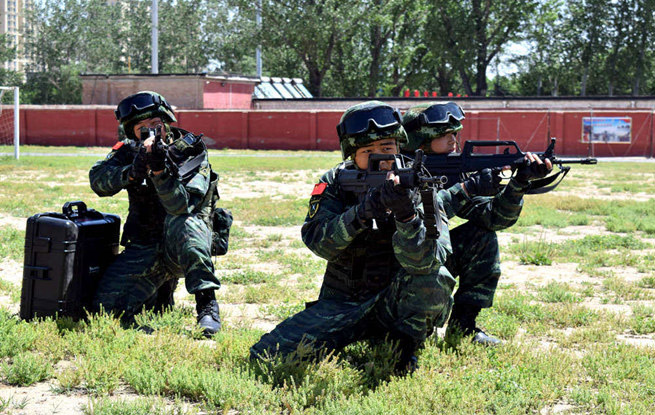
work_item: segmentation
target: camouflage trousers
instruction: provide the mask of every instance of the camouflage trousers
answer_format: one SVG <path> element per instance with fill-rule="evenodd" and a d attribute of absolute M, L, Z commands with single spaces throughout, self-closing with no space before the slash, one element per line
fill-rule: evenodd
<path fill-rule="evenodd" d="M 94 307 L 97 311 L 102 306 L 105 310 L 118 314 L 123 313 L 124 320 L 129 320 L 143 309 L 159 308 L 163 305 L 172 305 L 172 294 L 179 278 L 184 277 L 187 291 L 192 294 L 205 289 L 218 289 L 221 283 L 215 276 L 210 251 L 211 232 L 206 223 L 194 215 L 167 215 L 164 225 L 164 237 L 161 243 L 148 245 L 130 244 L 124 250 L 107 269 L 101 279 L 94 298 Z"/>
<path fill-rule="evenodd" d="M 453 276 L 459 276 L 459 286 L 454 297 L 455 304 L 477 305 L 482 308 L 492 307 L 493 299 L 501 273 L 498 240 L 495 232 L 478 226 L 469 221 L 449 231 L 454 254 L 447 261 L 446 266 Z"/>
<path fill-rule="evenodd" d="M 301 343 L 305 343 L 315 351 L 325 351 L 338 350 L 355 341 L 370 339 L 410 340 L 415 344 L 421 344 L 431 332 L 433 327 L 443 325 L 450 312 L 452 305 L 452 293 L 455 281 L 442 266 L 441 271 L 426 275 L 411 275 L 402 269 L 396 274 L 390 285 L 377 294 L 363 301 L 355 301 L 336 291 L 323 286 L 317 302 L 304 310 L 280 323 L 274 330 L 263 336 L 250 350 L 251 358 L 256 358 L 277 355 L 289 355 L 295 352 Z"/>

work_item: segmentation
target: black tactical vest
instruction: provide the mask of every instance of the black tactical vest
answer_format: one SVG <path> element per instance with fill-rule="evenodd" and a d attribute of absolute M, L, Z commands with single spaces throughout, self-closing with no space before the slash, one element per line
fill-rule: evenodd
<path fill-rule="evenodd" d="M 153 183 L 148 177 L 143 183 L 131 183 L 126 189 L 128 193 L 129 205 L 129 212 L 124 226 L 121 244 L 125 246 L 128 242 L 142 244 L 153 244 L 162 240 L 163 236 L 164 221 L 166 216 L 166 212 L 160 201 Z"/>
<path fill-rule="evenodd" d="M 392 214 L 385 218 L 376 220 L 377 230 L 368 229 L 359 234 L 345 250 L 336 258 L 328 262 L 324 278 L 324 284 L 329 287 L 349 296 L 356 300 L 363 299 L 375 294 L 389 285 L 392 279 L 401 267 L 394 254 L 392 242 L 392 237 L 396 230 L 395 221 Z M 351 206 L 357 204 L 357 195 L 340 191 L 345 206 Z"/>
<path fill-rule="evenodd" d="M 126 187 L 129 201 L 129 212 L 124 226 L 121 244 L 126 245 L 127 243 L 152 244 L 159 242 L 163 239 L 164 223 L 167 214 L 165 209 L 161 203 L 155 187 L 150 178 L 146 178 L 142 183 L 132 183 Z M 200 137 L 178 128 L 171 128 L 174 139 L 169 151 L 173 151 L 177 169 L 195 156 L 207 150 Z M 207 216 L 206 211 L 212 199 L 209 193 L 204 202 L 195 210 L 203 210 L 203 216 Z M 215 184 L 210 190 L 215 189 Z"/>

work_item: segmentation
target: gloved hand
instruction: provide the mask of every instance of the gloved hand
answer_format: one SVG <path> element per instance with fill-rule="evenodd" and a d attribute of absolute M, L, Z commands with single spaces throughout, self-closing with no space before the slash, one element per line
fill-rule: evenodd
<path fill-rule="evenodd" d="M 524 162 L 518 167 L 514 180 L 521 186 L 527 186 L 531 180 L 542 178 L 548 175 L 552 170 L 552 165 L 549 161 L 543 162 L 541 160 L 538 156 L 528 153 L 525 158 Z"/>
<path fill-rule="evenodd" d="M 357 211 L 358 217 L 363 224 L 372 219 L 383 218 L 386 213 L 386 208 L 382 204 L 380 200 L 380 190 L 377 188 L 369 188 L 369 189 L 358 206 Z"/>
<path fill-rule="evenodd" d="M 416 207 L 413 199 L 411 190 L 394 184 L 393 180 L 388 180 L 380 187 L 380 198 L 382 205 L 391 210 L 398 222 L 405 222 L 412 218 L 416 213 Z"/>
<path fill-rule="evenodd" d="M 128 175 L 131 179 L 139 182 L 145 179 L 147 175 L 148 171 L 148 165 L 147 155 L 145 147 L 140 146 L 135 156 L 130 170 Z"/>
<path fill-rule="evenodd" d="M 151 146 L 151 151 L 148 158 L 148 164 L 153 172 L 164 170 L 165 166 L 166 150 L 160 138 Z"/>
<path fill-rule="evenodd" d="M 501 188 L 501 181 L 500 172 L 503 170 L 500 168 L 485 168 L 467 178 L 463 183 L 464 186 L 467 192 L 470 196 L 492 196 L 497 194 Z"/>

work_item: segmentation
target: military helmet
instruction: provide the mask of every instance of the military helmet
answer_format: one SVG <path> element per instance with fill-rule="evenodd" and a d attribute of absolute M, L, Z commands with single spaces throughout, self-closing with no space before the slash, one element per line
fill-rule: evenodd
<path fill-rule="evenodd" d="M 339 123 L 336 128 L 340 141 L 342 156 L 344 160 L 353 155 L 357 149 L 363 146 L 368 145 L 375 141 L 390 138 L 395 138 L 400 146 L 407 142 L 407 136 L 402 125 L 402 118 L 399 111 L 389 105 L 379 101 L 368 101 L 353 106 L 347 109 L 342 116 Z"/>
<path fill-rule="evenodd" d="M 170 105 L 163 96 L 155 92 L 149 91 L 140 91 L 123 99 L 118 105 L 115 111 L 115 116 L 123 128 L 126 135 L 130 138 L 137 139 L 134 135 L 133 130 L 134 125 L 143 120 L 158 117 L 162 118 L 166 126 L 170 123 L 177 121 L 173 111 Z"/>
<path fill-rule="evenodd" d="M 451 101 L 431 102 L 414 106 L 408 109 L 403 116 L 403 124 L 408 136 L 408 141 L 406 145 L 402 146 L 403 151 L 412 152 L 419 148 L 424 144 L 429 144 L 432 139 L 440 137 L 448 133 L 455 133 L 462 130 L 463 126 L 461 120 L 465 119 L 465 112 L 459 105 Z"/>

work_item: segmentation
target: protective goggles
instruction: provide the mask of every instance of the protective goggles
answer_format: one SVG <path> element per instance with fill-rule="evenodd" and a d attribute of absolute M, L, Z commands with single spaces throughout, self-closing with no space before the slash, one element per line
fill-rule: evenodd
<path fill-rule="evenodd" d="M 453 102 L 448 102 L 444 104 L 436 104 L 429 107 L 422 112 L 414 119 L 403 125 L 407 131 L 413 131 L 423 126 L 433 126 L 437 124 L 447 123 L 451 116 L 458 121 L 460 121 L 465 118 L 465 112 L 459 105 Z"/>
<path fill-rule="evenodd" d="M 127 98 L 120 102 L 115 112 L 116 119 L 120 121 L 132 115 L 136 111 L 141 111 L 156 108 L 161 105 L 172 112 L 172 109 L 165 99 L 157 95 L 145 93 L 139 93 Z"/>
<path fill-rule="evenodd" d="M 399 126 L 402 121 L 401 113 L 396 109 L 389 107 L 376 107 L 368 110 L 355 111 L 347 117 L 347 118 L 337 125 L 337 131 L 340 137 L 364 133 L 374 128 L 379 130 L 383 130 Z"/>

